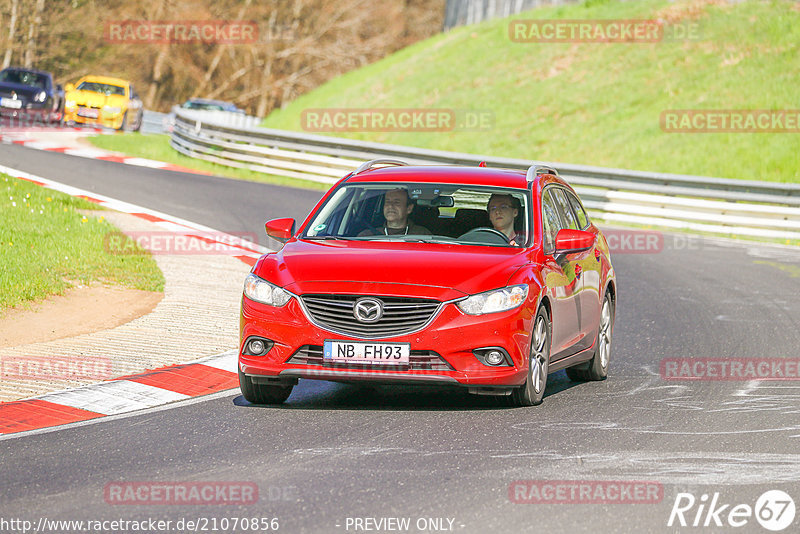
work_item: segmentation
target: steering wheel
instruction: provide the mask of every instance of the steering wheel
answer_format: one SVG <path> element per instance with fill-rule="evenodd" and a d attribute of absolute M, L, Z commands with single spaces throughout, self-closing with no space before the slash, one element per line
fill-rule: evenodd
<path fill-rule="evenodd" d="M 368 228 L 374 235 L 383 235 L 383 232 L 379 231 L 377 227 L 373 226 L 370 221 L 363 217 L 356 217 L 355 222 L 358 224 L 362 224 Z"/>
<path fill-rule="evenodd" d="M 493 228 L 485 227 L 479 227 L 471 230 L 460 236 L 458 240 L 463 240 L 482 243 L 509 245 L 509 238 L 503 233 Z"/>

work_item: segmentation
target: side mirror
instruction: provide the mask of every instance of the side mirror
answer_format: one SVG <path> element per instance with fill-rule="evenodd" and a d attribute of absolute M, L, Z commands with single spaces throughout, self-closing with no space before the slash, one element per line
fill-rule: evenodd
<path fill-rule="evenodd" d="M 586 231 L 567 229 L 562 229 L 556 234 L 555 254 L 566 254 L 586 251 L 594 245 L 596 238 L 595 234 Z"/>
<path fill-rule="evenodd" d="M 294 235 L 295 220 L 292 218 L 281 218 L 268 221 L 265 225 L 267 236 L 284 243 L 288 241 Z"/>
<path fill-rule="evenodd" d="M 75 86 L 73 84 L 69 83 L 64 86 L 64 91 L 66 92 L 70 92 L 74 90 L 75 88 Z"/>

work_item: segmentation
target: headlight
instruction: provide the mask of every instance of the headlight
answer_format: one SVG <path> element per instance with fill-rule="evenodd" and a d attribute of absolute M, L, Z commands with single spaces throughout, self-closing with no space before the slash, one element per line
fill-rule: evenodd
<path fill-rule="evenodd" d="M 76 107 L 75 101 L 73 100 L 66 100 L 65 103 L 65 107 L 68 108 L 72 108 Z"/>
<path fill-rule="evenodd" d="M 246 277 L 244 285 L 244 294 L 251 299 L 269 305 L 279 307 L 284 305 L 291 299 L 292 295 L 288 292 L 281 288 L 262 279 L 251 273 Z"/>
<path fill-rule="evenodd" d="M 103 106 L 103 111 L 104 113 L 113 114 L 117 114 L 121 111 L 121 107 L 117 106 Z"/>
<path fill-rule="evenodd" d="M 35 103 L 36 102 L 44 102 L 46 99 L 47 95 L 45 91 L 40 91 L 34 98 Z"/>
<path fill-rule="evenodd" d="M 464 300 L 456 303 L 459 308 L 465 313 L 472 315 L 478 315 L 506 311 L 519 306 L 525 301 L 528 293 L 528 285 L 515 285 L 470 296 Z"/>

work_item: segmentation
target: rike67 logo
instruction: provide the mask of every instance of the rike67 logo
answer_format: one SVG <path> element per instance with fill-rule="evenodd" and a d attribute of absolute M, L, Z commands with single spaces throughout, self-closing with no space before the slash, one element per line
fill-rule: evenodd
<path fill-rule="evenodd" d="M 677 493 L 668 521 L 667 526 L 694 527 L 741 527 L 747 524 L 754 518 L 764 528 L 771 531 L 781 531 L 793 524 L 796 511 L 795 504 L 791 496 L 780 490 L 769 490 L 762 494 L 756 501 L 754 506 L 745 503 L 737 504 L 725 503 L 717 491 L 712 495 L 702 494 L 699 499 L 691 493 Z"/>

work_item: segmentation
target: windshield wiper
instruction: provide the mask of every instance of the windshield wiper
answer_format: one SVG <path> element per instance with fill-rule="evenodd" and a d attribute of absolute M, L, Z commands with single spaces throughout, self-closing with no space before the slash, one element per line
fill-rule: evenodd
<path fill-rule="evenodd" d="M 427 243 L 440 244 L 460 244 L 453 239 L 439 239 L 431 237 L 403 237 L 402 241 L 409 242 Z"/>
<path fill-rule="evenodd" d="M 351 241 L 356 239 L 352 238 L 339 236 L 324 235 L 326 236 L 306 236 L 301 239 L 314 241 L 317 240 L 336 240 Z"/>

